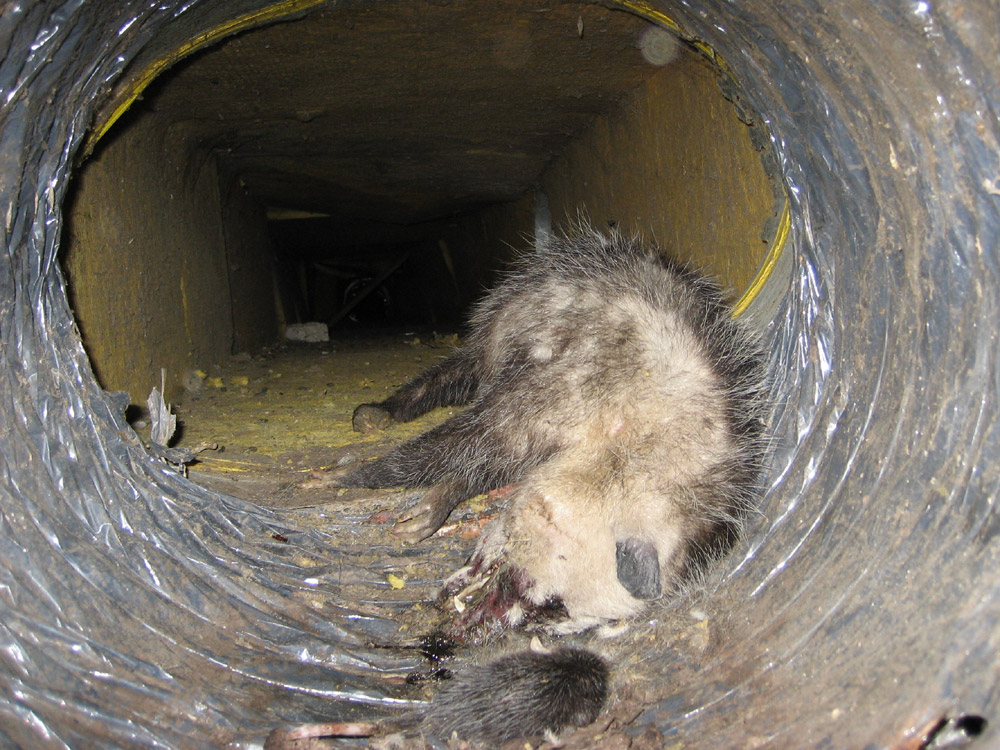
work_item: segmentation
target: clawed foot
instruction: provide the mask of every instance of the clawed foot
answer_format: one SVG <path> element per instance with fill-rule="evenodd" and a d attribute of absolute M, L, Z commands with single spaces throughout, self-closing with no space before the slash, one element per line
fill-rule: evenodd
<path fill-rule="evenodd" d="M 358 466 L 355 462 L 350 464 L 332 469 L 314 470 L 309 473 L 309 478 L 299 483 L 299 487 L 303 489 L 320 489 L 349 487 L 354 485 L 345 482 L 346 477 Z"/>
<path fill-rule="evenodd" d="M 355 432 L 367 433 L 384 429 L 390 426 L 394 421 L 389 411 L 376 404 L 361 404 L 355 410 L 352 419 L 352 425 Z"/>
<path fill-rule="evenodd" d="M 434 509 L 422 501 L 402 514 L 393 530 L 394 534 L 407 544 L 414 544 L 430 537 L 442 526 L 447 516 L 434 513 Z"/>
<path fill-rule="evenodd" d="M 421 494 L 420 499 L 401 514 L 393 531 L 404 543 L 413 544 L 428 538 L 441 528 L 455 505 L 463 498 L 452 483 L 445 482 L 426 490 L 418 489 L 404 493 L 403 497 L 412 497 L 414 492 Z M 355 474 L 363 464 L 353 463 L 349 465 L 328 470 L 317 470 L 310 472 L 310 477 L 298 484 L 301 489 L 358 488 L 368 486 Z M 384 495 L 386 490 L 382 488 L 371 488 L 374 495 Z"/>
<path fill-rule="evenodd" d="M 393 531 L 404 543 L 413 544 L 432 536 L 443 524 L 461 497 L 456 498 L 456 488 L 450 483 L 444 482 L 429 489 L 418 502 L 403 513 Z"/>

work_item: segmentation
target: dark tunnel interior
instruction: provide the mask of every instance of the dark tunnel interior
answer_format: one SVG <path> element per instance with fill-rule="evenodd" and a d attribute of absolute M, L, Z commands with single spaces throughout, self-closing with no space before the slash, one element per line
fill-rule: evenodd
<path fill-rule="evenodd" d="M 777 255 L 779 222 L 785 201 L 763 122 L 741 104 L 735 82 L 709 54 L 634 11 L 587 4 L 520 2 L 485 9 L 474 5 L 348 4 L 249 28 L 181 59 L 155 78 L 92 150 L 72 188 L 64 260 L 74 310 L 92 360 L 107 388 L 139 391 L 137 366 L 151 385 L 164 365 L 175 378 L 188 367 L 204 367 L 232 352 L 251 351 L 276 339 L 283 325 L 315 321 L 342 333 L 405 327 L 457 329 L 468 309 L 512 257 L 545 233 L 566 231 L 582 217 L 600 228 L 639 232 L 661 243 L 667 253 L 709 268 L 737 299 L 752 283 L 767 252 Z M 149 296 L 121 302 L 144 309 L 132 327 L 165 343 L 177 325 L 161 312 L 167 306 L 185 308 L 186 343 L 162 345 L 155 356 L 115 352 L 123 317 L 107 314 L 107 300 L 122 293 L 105 288 L 102 252 L 125 239 L 136 259 L 124 265 Z M 157 299 L 147 279 L 164 275 L 169 264 L 201 277 L 186 282 L 181 299 Z M 137 188 L 123 193 L 120 211 L 106 199 L 107 191 L 131 183 Z M 191 317 L 231 317 L 191 334 Z M 723 207 L 718 190 L 735 190 L 747 200 Z M 123 83 L 103 113 L 128 97 Z M 232 312 L 211 309 L 229 295 Z M 134 229 L 139 221 L 151 227 L 147 235 Z"/>

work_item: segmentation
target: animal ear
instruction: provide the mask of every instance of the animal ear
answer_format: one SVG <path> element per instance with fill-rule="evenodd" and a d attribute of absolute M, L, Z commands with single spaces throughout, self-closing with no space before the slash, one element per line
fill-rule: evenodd
<path fill-rule="evenodd" d="M 616 554 L 617 576 L 620 583 L 635 597 L 642 600 L 655 599 L 661 595 L 660 578 L 660 568 L 657 549 L 651 542 L 634 537 L 630 537 L 616 544 Z"/>

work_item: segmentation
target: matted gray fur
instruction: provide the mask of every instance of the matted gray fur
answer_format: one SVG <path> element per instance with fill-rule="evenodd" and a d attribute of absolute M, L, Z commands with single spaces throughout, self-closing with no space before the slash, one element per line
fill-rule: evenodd
<path fill-rule="evenodd" d="M 355 429 L 367 430 L 412 418 L 438 406 L 469 404 L 464 411 L 377 459 L 343 471 L 334 481 L 345 487 L 428 486 L 422 500 L 401 518 L 395 533 L 415 542 L 435 532 L 458 503 L 479 493 L 516 483 L 504 510 L 489 524 L 468 564 L 447 585 L 451 595 L 472 583 L 479 600 L 456 621 L 459 630 L 493 620 L 515 626 L 531 613 L 558 614 L 557 631 L 574 631 L 632 616 L 733 545 L 756 495 L 756 482 L 766 450 L 760 420 L 763 372 L 757 337 L 732 315 L 716 283 L 671 261 L 637 239 L 616 232 L 601 234 L 583 225 L 571 236 L 556 239 L 519 259 L 510 273 L 474 308 L 466 344 L 451 357 L 426 371 L 381 403 L 360 405 L 353 416 Z"/>

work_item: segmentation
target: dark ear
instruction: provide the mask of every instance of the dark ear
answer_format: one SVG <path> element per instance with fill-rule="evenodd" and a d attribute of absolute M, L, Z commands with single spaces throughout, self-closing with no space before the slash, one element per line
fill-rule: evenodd
<path fill-rule="evenodd" d="M 660 583 L 660 569 L 656 547 L 650 542 L 635 537 L 631 537 L 616 544 L 617 577 L 622 585 L 636 598 L 646 600 L 659 597 L 661 592 Z"/>

